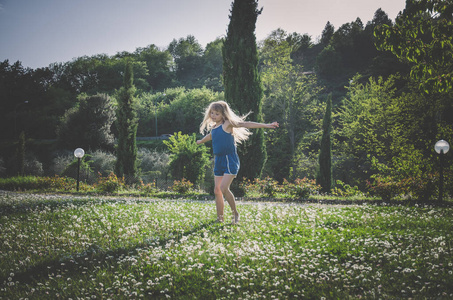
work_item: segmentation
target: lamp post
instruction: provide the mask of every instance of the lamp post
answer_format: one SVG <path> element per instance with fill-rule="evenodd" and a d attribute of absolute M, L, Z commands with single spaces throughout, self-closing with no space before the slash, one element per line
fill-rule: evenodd
<path fill-rule="evenodd" d="M 155 129 L 156 127 L 155 132 L 156 132 L 155 134 L 156 138 L 158 136 L 158 132 L 157 117 L 157 98 L 156 96 L 155 109 Z M 165 93 L 161 95 L 164 97 L 167 95 Z"/>
<path fill-rule="evenodd" d="M 78 193 L 79 190 L 79 181 L 80 167 L 80 163 L 81 159 L 84 155 L 85 153 L 83 149 L 82 148 L 78 148 L 74 150 L 74 155 L 78 160 L 77 177 L 77 185 L 76 189 Z"/>
<path fill-rule="evenodd" d="M 29 102 L 30 101 L 25 101 L 23 102 L 22 102 L 16 105 L 14 111 L 14 138 L 16 137 L 17 129 L 17 109 L 20 105 L 24 104 L 28 104 Z"/>
<path fill-rule="evenodd" d="M 440 155 L 440 169 L 439 188 L 439 195 L 438 200 L 442 202 L 443 194 L 443 164 L 444 156 L 449 150 L 449 143 L 444 140 L 441 140 L 437 141 L 434 147 L 436 152 Z"/>

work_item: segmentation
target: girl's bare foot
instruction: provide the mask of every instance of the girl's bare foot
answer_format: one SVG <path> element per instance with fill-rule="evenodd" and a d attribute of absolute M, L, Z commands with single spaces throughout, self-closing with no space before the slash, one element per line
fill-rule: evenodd
<path fill-rule="evenodd" d="M 225 222 L 224 221 L 223 215 L 219 215 L 221 216 L 218 216 L 216 222 L 221 223 Z"/>
<path fill-rule="evenodd" d="M 239 213 L 235 212 L 234 214 L 233 212 L 233 219 L 232 223 L 234 224 L 238 224 L 239 220 L 240 220 L 240 216 Z"/>

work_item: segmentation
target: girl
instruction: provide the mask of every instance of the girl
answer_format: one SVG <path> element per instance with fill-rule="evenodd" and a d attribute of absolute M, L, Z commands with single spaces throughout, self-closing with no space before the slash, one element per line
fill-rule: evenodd
<path fill-rule="evenodd" d="M 200 131 L 203 135 L 206 131 L 210 132 L 200 140 L 196 140 L 198 145 L 212 140 L 213 151 L 214 155 L 215 194 L 217 215 L 217 222 L 223 222 L 224 206 L 223 196 L 227 201 L 232 209 L 233 219 L 233 224 L 237 224 L 239 220 L 239 214 L 237 211 L 234 196 L 230 190 L 231 183 L 238 173 L 240 164 L 237 152 L 236 145 L 248 139 L 251 134 L 248 128 L 275 128 L 280 125 L 276 122 L 268 124 L 244 121 L 248 114 L 244 116 L 239 116 L 234 113 L 226 102 L 220 101 L 211 103 L 205 112 L 204 119 L 200 126 Z"/>

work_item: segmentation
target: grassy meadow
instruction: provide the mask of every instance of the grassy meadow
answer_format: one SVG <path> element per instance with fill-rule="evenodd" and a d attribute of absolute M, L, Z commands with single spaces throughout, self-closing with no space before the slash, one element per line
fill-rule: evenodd
<path fill-rule="evenodd" d="M 422 206 L 333 205 L 237 202 L 242 219 L 238 225 L 216 223 L 215 201 L 163 200 L 146 198 L 40 195 L 0 192 L 0 299 L 120 299 L 124 298 L 181 299 L 375 299 L 451 299 L 453 295 L 453 208 Z M 226 221 L 232 217 L 226 204 Z"/>

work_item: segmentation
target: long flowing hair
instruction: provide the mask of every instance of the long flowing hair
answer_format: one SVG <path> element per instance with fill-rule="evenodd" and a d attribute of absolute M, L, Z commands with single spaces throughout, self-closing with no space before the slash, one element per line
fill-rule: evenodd
<path fill-rule="evenodd" d="M 224 120 L 228 120 L 232 124 L 233 128 L 232 133 L 234 140 L 236 144 L 240 144 L 242 142 L 247 140 L 252 133 L 247 128 L 243 127 L 238 127 L 238 124 L 245 121 L 246 117 L 250 114 L 250 112 L 243 116 L 237 116 L 234 112 L 225 101 L 217 101 L 211 103 L 205 110 L 204 118 L 200 126 L 200 133 L 205 134 L 211 131 L 215 124 L 210 117 L 211 111 L 215 111 L 220 113 L 223 116 Z"/>

